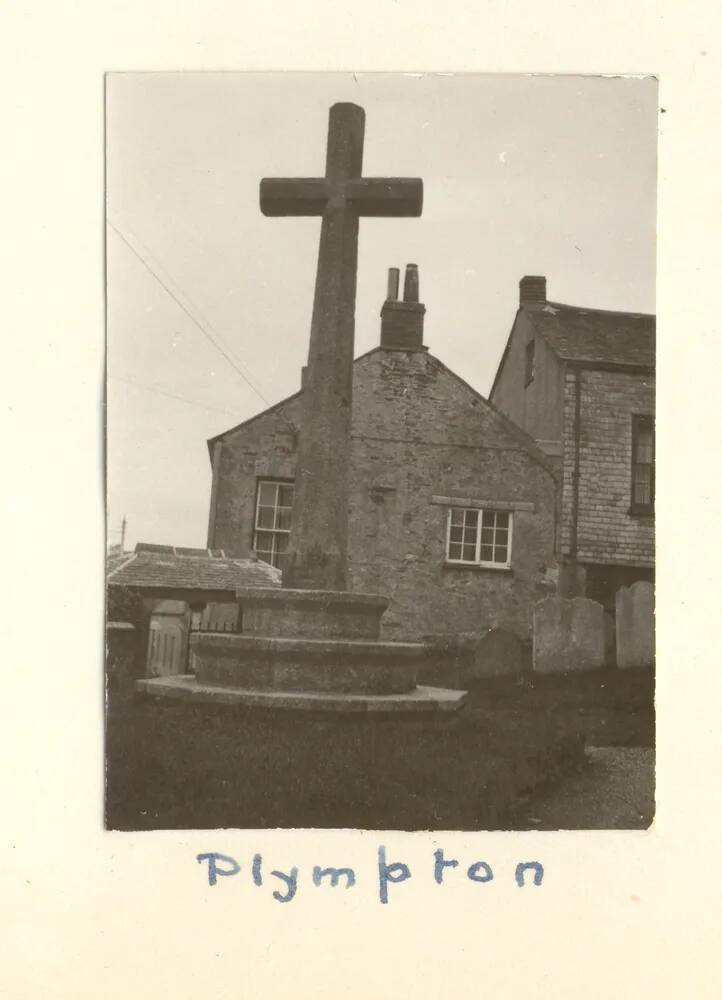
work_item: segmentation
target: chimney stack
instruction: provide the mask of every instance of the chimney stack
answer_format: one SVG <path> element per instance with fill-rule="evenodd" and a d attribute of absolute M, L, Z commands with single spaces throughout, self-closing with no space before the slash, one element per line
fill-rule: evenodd
<path fill-rule="evenodd" d="M 547 301 L 546 294 L 546 276 L 525 276 L 521 278 L 519 285 L 520 290 L 519 303 L 520 306 L 539 304 L 543 304 Z"/>
<path fill-rule="evenodd" d="M 399 268 L 389 268 L 388 275 L 387 298 L 381 310 L 381 347 L 388 349 L 409 351 L 426 350 L 423 344 L 423 329 L 425 306 L 419 302 L 419 279 L 417 264 L 408 264 L 405 273 L 403 302 L 398 300 L 399 280 Z"/>

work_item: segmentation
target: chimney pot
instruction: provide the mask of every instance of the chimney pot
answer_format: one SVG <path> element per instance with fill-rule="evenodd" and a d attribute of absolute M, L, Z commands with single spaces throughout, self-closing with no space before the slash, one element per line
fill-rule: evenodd
<path fill-rule="evenodd" d="M 392 267 L 388 269 L 387 297 L 387 301 L 393 301 L 398 300 L 400 273 L 399 268 Z"/>
<path fill-rule="evenodd" d="M 404 302 L 415 303 L 419 303 L 419 277 L 417 264 L 409 263 L 406 267 L 404 287 Z"/>
<path fill-rule="evenodd" d="M 519 299 L 520 306 L 543 303 L 547 302 L 546 283 L 546 276 L 525 276 L 521 278 L 519 285 L 520 292 Z"/>

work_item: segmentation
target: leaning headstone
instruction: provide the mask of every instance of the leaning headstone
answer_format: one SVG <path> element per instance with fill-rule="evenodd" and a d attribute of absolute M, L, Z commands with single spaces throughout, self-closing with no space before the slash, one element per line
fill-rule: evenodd
<path fill-rule="evenodd" d="M 610 611 L 605 609 L 604 614 L 605 663 L 606 666 L 611 667 L 616 666 L 616 630 L 615 617 Z"/>
<path fill-rule="evenodd" d="M 651 666 L 654 660 L 654 589 L 652 583 L 645 581 L 637 581 L 629 587 L 623 587 L 616 593 L 616 618 L 617 664 L 619 668 L 626 668 Z"/>
<path fill-rule="evenodd" d="M 418 672 L 418 682 L 429 685 L 455 688 L 463 684 L 472 674 L 478 640 L 478 635 L 470 633 L 433 633 L 420 636 L 427 650 L 425 663 Z"/>
<path fill-rule="evenodd" d="M 476 646 L 475 656 L 471 666 L 469 675 L 462 680 L 522 674 L 524 662 L 521 642 L 514 633 L 500 628 L 490 628 L 484 632 Z"/>
<path fill-rule="evenodd" d="M 109 621 L 106 626 L 106 648 L 107 680 L 109 691 L 125 691 L 131 688 L 136 679 L 136 656 L 137 638 L 135 626 L 128 622 L 121 622 Z"/>
<path fill-rule="evenodd" d="M 601 604 L 589 599 L 576 597 L 571 599 L 556 596 L 540 601 L 535 605 L 533 615 L 533 670 L 538 673 L 563 673 L 598 669 L 604 665 L 605 650 L 604 610 Z"/>

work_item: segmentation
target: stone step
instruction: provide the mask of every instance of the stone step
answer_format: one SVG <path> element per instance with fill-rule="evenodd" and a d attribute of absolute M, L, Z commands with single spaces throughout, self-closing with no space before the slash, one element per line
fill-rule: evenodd
<path fill-rule="evenodd" d="M 417 675 L 428 653 L 424 644 L 340 639 L 315 639 L 216 633 L 196 633 L 191 636 L 191 666 L 199 684 L 260 690 L 357 693 L 382 695 L 409 692 L 416 686 Z"/>
<path fill-rule="evenodd" d="M 147 695 L 208 704 L 237 705 L 251 708 L 314 713 L 319 712 L 358 716 L 363 715 L 370 718 L 391 714 L 395 717 L 415 718 L 428 715 L 437 716 L 458 710 L 464 703 L 467 692 L 420 685 L 408 693 L 383 695 L 268 691 L 200 684 L 191 674 L 141 680 L 136 682 L 137 689 Z"/>
<path fill-rule="evenodd" d="M 381 618 L 388 605 L 388 599 L 379 595 L 334 591 L 289 589 L 285 588 L 241 588 L 236 593 L 242 612 L 243 633 L 248 635 L 320 638 L 379 639 Z"/>

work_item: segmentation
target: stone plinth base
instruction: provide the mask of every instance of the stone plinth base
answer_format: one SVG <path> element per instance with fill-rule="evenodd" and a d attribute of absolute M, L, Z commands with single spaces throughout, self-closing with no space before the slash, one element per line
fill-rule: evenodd
<path fill-rule="evenodd" d="M 296 711 L 315 711 L 358 714 L 364 713 L 404 715 L 435 714 L 452 711 L 461 707 L 466 698 L 466 692 L 421 686 L 403 694 L 374 695 L 370 694 L 312 693 L 301 691 L 270 691 L 252 690 L 199 683 L 192 674 L 137 681 L 137 690 L 158 697 L 179 699 L 188 701 Z"/>
<path fill-rule="evenodd" d="M 235 592 L 242 610 L 243 634 L 250 635 L 327 639 L 339 638 L 354 639 L 378 639 L 380 632 L 380 621 L 389 601 L 383 596 L 336 591 L 302 590 L 283 588 L 242 588 Z"/>
<path fill-rule="evenodd" d="M 197 633 L 191 637 L 191 666 L 199 683 L 247 689 L 372 694 L 408 693 L 415 687 L 417 674 L 427 654 L 426 648 L 423 644 L 337 639 L 330 640 L 216 633 Z"/>
<path fill-rule="evenodd" d="M 236 592 L 242 615 L 242 633 L 194 633 L 190 639 L 190 674 L 138 681 L 137 689 L 148 694 L 193 701 L 226 703 L 258 708 L 347 713 L 437 713 L 461 707 L 466 692 L 417 685 L 417 680 L 428 659 L 429 649 L 422 643 L 380 641 L 380 620 L 388 602 L 383 596 L 343 592 L 278 588 L 245 588 Z"/>

